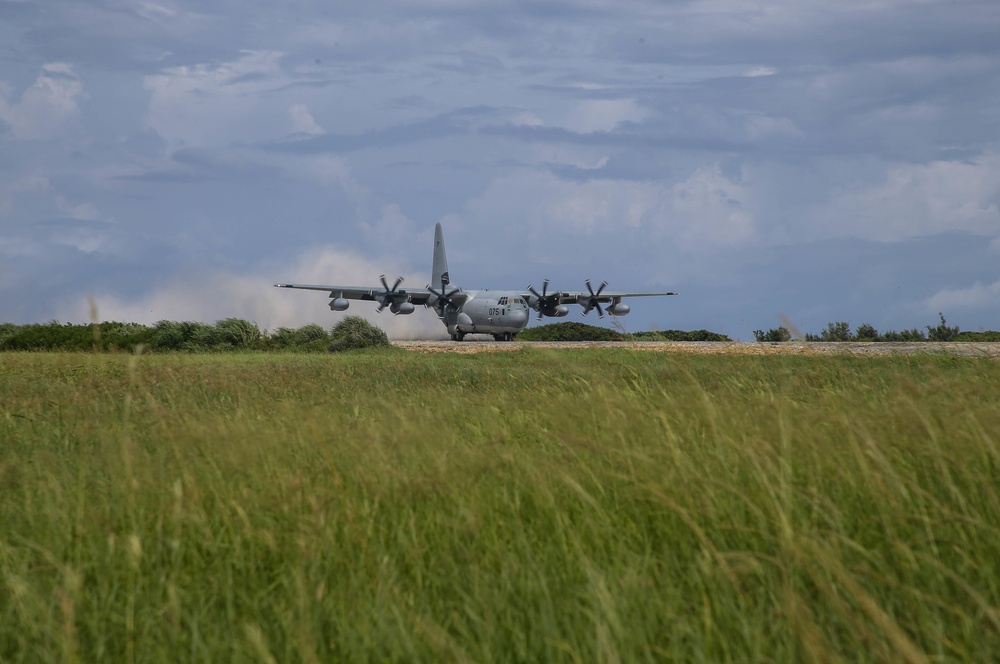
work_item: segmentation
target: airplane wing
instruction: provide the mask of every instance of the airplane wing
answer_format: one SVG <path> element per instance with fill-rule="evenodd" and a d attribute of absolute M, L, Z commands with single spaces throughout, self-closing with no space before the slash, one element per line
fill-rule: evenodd
<path fill-rule="evenodd" d="M 529 290 L 521 294 L 533 309 L 552 310 L 556 307 L 563 307 L 563 313 L 558 315 L 565 315 L 565 309 L 562 305 L 573 304 L 578 304 L 584 308 L 584 315 L 596 308 L 600 316 L 604 315 L 603 305 L 608 305 L 608 311 L 614 315 L 625 315 L 630 309 L 620 301 L 624 298 L 637 297 L 672 296 L 679 294 L 675 292 L 628 292 L 606 291 L 607 282 L 602 282 L 595 292 L 588 279 L 586 283 L 588 291 L 547 291 L 547 279 L 540 294 L 529 285 Z"/>
<path fill-rule="evenodd" d="M 675 296 L 679 294 L 675 292 L 662 292 L 658 293 L 650 292 L 622 292 L 606 291 L 594 296 L 587 292 L 558 292 L 559 304 L 580 304 L 584 305 L 593 300 L 595 303 L 607 304 L 628 297 L 669 296 Z"/>
<path fill-rule="evenodd" d="M 426 304 L 433 296 L 429 289 L 421 288 L 415 289 L 399 288 L 400 280 L 391 288 L 383 279 L 382 285 L 378 286 L 313 285 L 309 284 L 274 284 L 275 287 L 308 290 L 327 291 L 332 299 L 338 298 L 379 302 L 383 304 L 408 302 L 417 305 Z"/>

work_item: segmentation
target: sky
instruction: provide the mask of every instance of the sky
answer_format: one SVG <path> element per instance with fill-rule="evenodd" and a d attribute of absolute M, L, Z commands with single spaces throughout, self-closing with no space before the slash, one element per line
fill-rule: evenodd
<path fill-rule="evenodd" d="M 1000 329 L 1000 3 L 995 0 L 773 0 L 607 0 L 548 1 L 370 0 L 359 4 L 306 0 L 137 1 L 117 0 L 0 0 L 0 322 L 89 322 L 92 297 L 102 320 L 128 321 L 250 319 L 267 329 L 337 322 L 322 293 L 272 289 L 272 283 L 377 284 L 382 273 L 419 288 L 429 282 L 434 224 L 443 224 L 453 284 L 463 287 L 521 289 L 549 278 L 554 289 L 583 290 L 585 278 L 621 291 L 679 290 L 680 297 L 632 299 L 626 330 L 707 329 L 745 340 L 788 319 L 802 332 L 819 332 L 832 320 L 896 330 L 938 324 L 938 312 L 963 330 Z M 446 335 L 430 309 L 398 317 L 356 301 L 347 313 L 364 315 L 398 338 Z M 566 319 L 612 325 L 574 307 Z"/>

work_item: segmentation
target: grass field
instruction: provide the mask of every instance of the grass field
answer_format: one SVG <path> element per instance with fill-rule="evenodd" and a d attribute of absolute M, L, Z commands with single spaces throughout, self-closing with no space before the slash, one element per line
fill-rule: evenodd
<path fill-rule="evenodd" d="M 0 661 L 317 661 L 1000 661 L 1000 362 L 928 355 L 880 358 L 703 356 L 633 352 L 626 349 L 428 355 L 392 350 L 332 355 L 206 355 L 0 354 Z"/>

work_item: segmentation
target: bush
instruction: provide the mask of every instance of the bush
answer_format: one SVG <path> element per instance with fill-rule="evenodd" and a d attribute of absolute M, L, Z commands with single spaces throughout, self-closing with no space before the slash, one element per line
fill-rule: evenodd
<path fill-rule="evenodd" d="M 955 340 L 957 341 L 978 342 L 1000 342 L 1000 332 L 994 331 L 989 331 L 971 332 L 967 331 L 958 333 Z"/>
<path fill-rule="evenodd" d="M 645 331 L 626 335 L 631 339 L 637 341 L 676 341 L 680 342 L 697 341 L 732 341 L 728 336 L 702 329 L 702 330 L 687 331 L 679 330 Z"/>
<path fill-rule="evenodd" d="M 6 340 L 14 336 L 18 330 L 18 326 L 11 323 L 0 324 L 0 350 L 6 349 Z"/>
<path fill-rule="evenodd" d="M 161 320 L 154 325 L 153 332 L 153 347 L 162 350 L 179 350 L 185 341 L 183 328 L 181 323 L 173 321 Z"/>
<path fill-rule="evenodd" d="M 577 322 L 561 322 L 527 329 L 518 334 L 518 340 L 535 341 L 620 341 L 624 338 L 622 334 L 610 329 Z"/>
<path fill-rule="evenodd" d="M 293 329 L 285 327 L 280 327 L 265 337 L 265 347 L 268 349 L 283 349 L 294 346 L 295 338 L 297 331 Z"/>
<path fill-rule="evenodd" d="M 32 324 L 17 326 L 16 330 L 6 336 L 4 342 L 4 349 L 11 350 L 33 351 L 38 350 L 90 350 L 96 346 L 94 333 L 91 325 L 83 325 L 61 324 L 56 321 L 51 321 L 44 324 Z"/>
<path fill-rule="evenodd" d="M 329 341 L 329 336 L 325 329 L 316 324 L 309 324 L 295 330 L 294 339 L 294 345 L 300 346 L 319 341 L 325 342 Z"/>
<path fill-rule="evenodd" d="M 889 331 L 881 334 L 877 340 L 885 342 L 918 342 L 927 340 L 923 332 L 913 327 L 912 329 L 899 332 L 895 331 Z"/>
<path fill-rule="evenodd" d="M 852 340 L 849 322 L 844 321 L 833 323 L 828 323 L 827 329 L 822 332 L 820 336 L 820 341 L 833 342 L 843 342 Z"/>
<path fill-rule="evenodd" d="M 228 318 L 218 321 L 215 326 L 217 341 L 222 344 L 226 344 L 238 349 L 246 349 L 256 347 L 261 340 L 262 334 L 257 325 L 246 320 L 234 318 Z"/>
<path fill-rule="evenodd" d="M 860 341 L 877 341 L 879 337 L 877 329 L 869 323 L 862 323 L 858 328 L 854 336 L 855 340 Z"/>
<path fill-rule="evenodd" d="M 940 324 L 934 327 L 927 326 L 928 334 L 928 340 L 942 342 L 955 341 L 959 334 L 959 326 L 948 327 L 943 314 L 939 312 Z"/>
<path fill-rule="evenodd" d="M 142 324 L 118 322 L 102 322 L 98 327 L 100 334 L 100 347 L 105 350 L 130 350 L 140 345 L 151 346 L 154 335 L 154 329 Z"/>
<path fill-rule="evenodd" d="M 330 352 L 336 352 L 355 349 L 390 346 L 388 338 L 384 331 L 360 316 L 352 315 L 344 318 L 333 327 L 330 334 L 332 341 L 329 346 Z"/>
<path fill-rule="evenodd" d="M 753 332 L 756 342 L 786 342 L 791 340 L 791 335 L 788 329 L 781 325 L 780 327 L 775 329 L 773 328 L 765 332 L 761 330 L 756 330 Z"/>
<path fill-rule="evenodd" d="M 161 320 L 155 324 L 152 339 L 152 345 L 155 350 L 190 351 L 209 350 L 214 348 L 217 344 L 216 331 L 214 327 L 203 323 L 188 321 L 180 322 Z"/>

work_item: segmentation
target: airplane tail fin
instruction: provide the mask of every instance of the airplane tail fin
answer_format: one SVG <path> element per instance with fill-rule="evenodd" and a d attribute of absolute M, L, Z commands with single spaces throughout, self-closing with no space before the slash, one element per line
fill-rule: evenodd
<path fill-rule="evenodd" d="M 435 229 L 435 234 L 431 285 L 435 288 L 446 288 L 450 282 L 442 228 L 441 224 L 437 223 Z"/>

